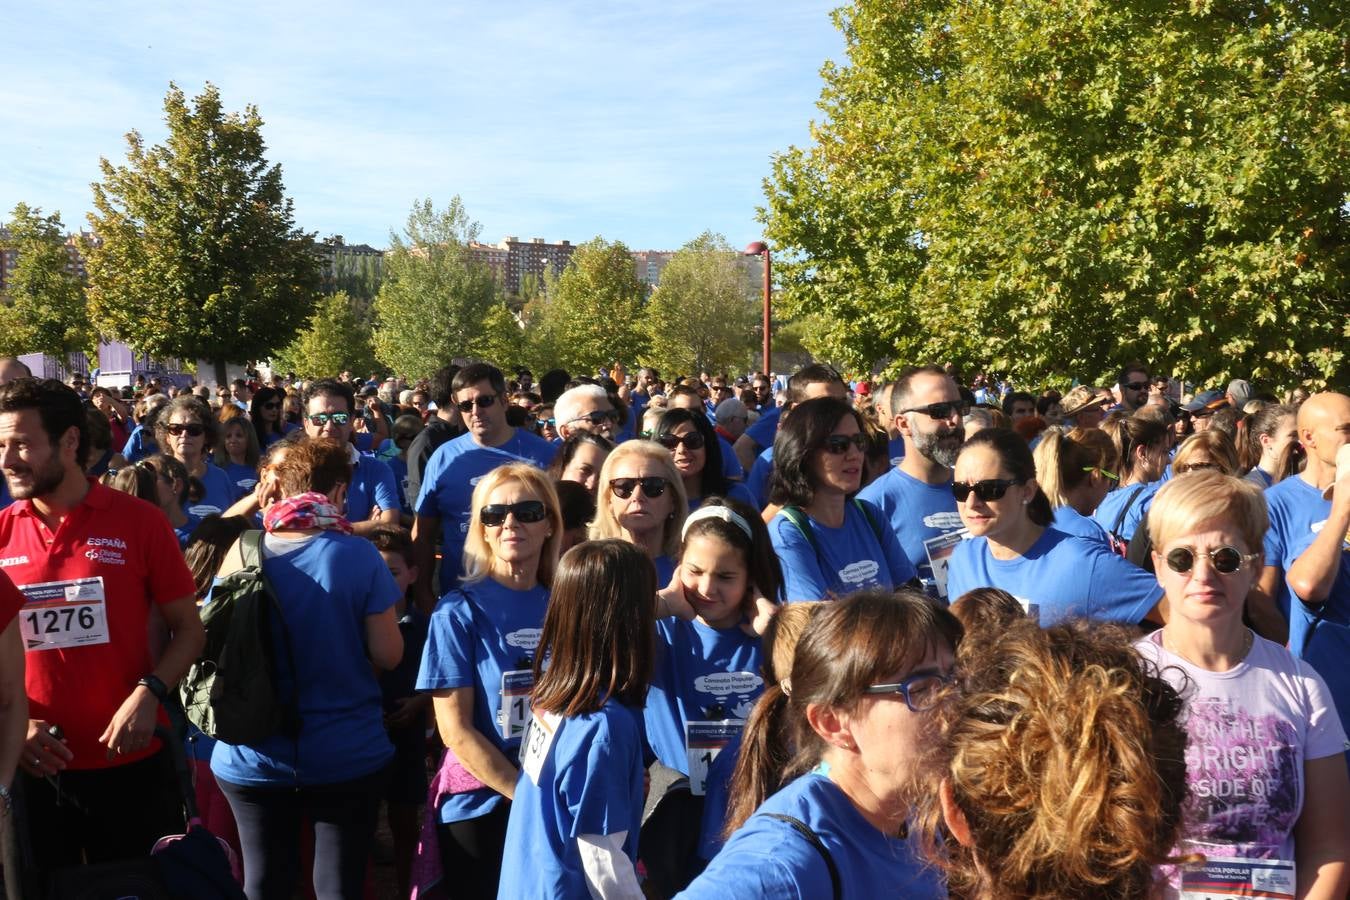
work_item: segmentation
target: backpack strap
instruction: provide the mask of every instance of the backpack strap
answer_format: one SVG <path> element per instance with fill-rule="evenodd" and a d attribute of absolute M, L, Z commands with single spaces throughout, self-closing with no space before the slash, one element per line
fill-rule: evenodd
<path fill-rule="evenodd" d="M 1128 512 L 1132 507 L 1142 492 L 1147 487 L 1147 483 L 1138 485 L 1127 501 L 1123 504 L 1111 530 L 1113 534 L 1118 535 Z"/>
<path fill-rule="evenodd" d="M 251 529 L 241 533 L 240 540 L 241 563 L 243 567 L 256 569 L 261 573 L 262 561 L 262 543 L 263 531 L 258 529 Z"/>
<path fill-rule="evenodd" d="M 876 537 L 879 543 L 883 543 L 881 527 L 872 514 L 868 504 L 864 503 L 861 499 L 854 497 L 852 502 L 862 514 Z"/>
<path fill-rule="evenodd" d="M 787 823 L 814 847 L 824 860 L 828 871 L 832 887 L 832 895 L 835 900 L 840 900 L 842 893 L 840 875 L 836 864 L 829 850 L 817 834 L 805 823 L 799 819 L 789 815 L 774 813 L 762 813 L 767 817 Z"/>
<path fill-rule="evenodd" d="M 262 547 L 264 532 L 258 529 L 250 529 L 242 534 L 240 540 L 242 565 L 247 569 L 255 569 L 266 588 L 266 594 L 270 602 L 269 612 L 275 619 L 277 627 L 281 635 L 293 684 L 292 696 L 285 703 L 286 709 L 280 733 L 293 738 L 296 743 L 296 771 L 299 772 L 299 751 L 298 740 L 301 724 L 298 703 L 299 683 L 293 645 L 279 600 L 263 570 Z"/>
<path fill-rule="evenodd" d="M 798 506 L 790 505 L 781 508 L 780 512 L 791 522 L 808 542 L 819 561 L 820 557 L 820 550 L 817 539 L 804 512 Z"/>

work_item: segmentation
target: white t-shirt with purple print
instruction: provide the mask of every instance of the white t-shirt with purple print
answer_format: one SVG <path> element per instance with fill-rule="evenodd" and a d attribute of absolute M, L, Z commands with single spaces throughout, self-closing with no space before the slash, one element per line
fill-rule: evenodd
<path fill-rule="evenodd" d="M 1207 672 L 1161 646 L 1161 630 L 1135 642 L 1142 655 L 1160 667 L 1162 676 L 1180 691 L 1187 704 L 1183 715 L 1189 739 L 1186 758 L 1190 795 L 1185 810 L 1184 850 L 1214 857 L 1294 860 L 1294 829 L 1304 804 L 1304 762 L 1344 753 L 1347 739 L 1323 678 L 1279 645 L 1253 634 L 1253 647 L 1244 661 L 1227 672 Z M 1169 896 L 1176 896 L 1176 874 L 1172 872 Z"/>

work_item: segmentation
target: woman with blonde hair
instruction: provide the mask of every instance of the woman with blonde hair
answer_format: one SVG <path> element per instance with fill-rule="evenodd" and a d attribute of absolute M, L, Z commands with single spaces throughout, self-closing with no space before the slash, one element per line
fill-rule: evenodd
<path fill-rule="evenodd" d="M 456 878 L 456 897 L 495 898 L 510 806 L 518 776 L 517 754 L 529 714 L 529 696 L 534 683 L 533 665 L 563 533 L 559 501 L 547 474 L 530 464 L 514 463 L 495 468 L 478 482 L 472 495 L 470 520 L 463 553 L 463 575 L 458 587 L 444 594 L 432 615 L 416 687 L 432 693 L 437 729 L 446 748 L 427 811 L 435 820 L 441 871 Z"/>
<path fill-rule="evenodd" d="M 605 460 L 600 473 L 596 515 L 590 530 L 590 539 L 621 539 L 634 544 L 643 550 L 656 568 L 658 585 L 664 587 L 670 583 L 679 554 L 682 529 L 688 510 L 688 502 L 682 478 L 669 451 L 652 440 L 630 440 L 618 445 Z"/>
<path fill-rule="evenodd" d="M 1076 428 L 1069 432 L 1057 425 L 1045 430 L 1033 453 L 1037 479 L 1053 510 L 1052 524 L 1058 530 L 1110 546 L 1110 539 L 1105 530 L 1091 515 L 1121 477 L 1115 472 L 1119 467 L 1119 458 L 1111 438 L 1101 428 Z"/>
<path fill-rule="evenodd" d="M 1042 630 L 1028 620 L 1007 619 L 999 628 L 962 643 L 957 662 L 957 686 L 935 712 L 944 734 L 940 787 L 929 796 L 937 800 L 950 838 L 932 857 L 946 871 L 952 893 L 970 900 L 1047 900 L 1072 897 L 1103 897 L 1137 900 L 1153 897 L 1154 867 L 1168 861 L 1179 833 L 1186 790 L 1186 734 L 1178 720 L 1183 705 L 1176 691 L 1130 646 L 1131 632 L 1119 626 L 1076 621 Z"/>
<path fill-rule="evenodd" d="M 1346 767 L 1344 731 L 1323 677 L 1280 645 L 1254 634 L 1243 622 L 1245 600 L 1260 571 L 1268 516 L 1263 492 L 1253 483 L 1214 471 L 1198 471 L 1176 477 L 1157 493 L 1148 521 L 1158 582 L 1165 591 L 1168 615 L 1165 627 L 1137 641 L 1136 646 L 1183 695 L 1189 744 L 1185 756 L 1190 793 L 1181 849 L 1211 857 L 1269 861 L 1270 869 L 1297 879 L 1293 894 L 1301 898 L 1344 898 L 1350 887 L 1350 778 Z M 1185 890 L 1185 873 L 1168 870 L 1169 891 Z"/>

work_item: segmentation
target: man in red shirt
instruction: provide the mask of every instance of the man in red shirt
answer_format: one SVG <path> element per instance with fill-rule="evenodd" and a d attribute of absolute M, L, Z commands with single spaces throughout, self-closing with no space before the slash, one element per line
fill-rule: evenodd
<path fill-rule="evenodd" d="M 39 869 L 145 855 L 158 837 L 183 828 L 182 809 L 167 755 L 152 731 L 162 718 L 160 703 L 200 653 L 205 637 L 196 607 L 193 582 L 166 516 L 154 505 L 87 480 L 83 474 L 89 447 L 83 404 L 73 391 L 56 381 L 24 378 L 0 387 L 0 466 L 15 503 L 0 513 L 0 566 L 25 596 L 17 618 L 26 654 L 26 684 L 30 717 L 21 760 L 31 842 Z M 160 654 L 152 650 L 153 608 L 172 634 Z"/>

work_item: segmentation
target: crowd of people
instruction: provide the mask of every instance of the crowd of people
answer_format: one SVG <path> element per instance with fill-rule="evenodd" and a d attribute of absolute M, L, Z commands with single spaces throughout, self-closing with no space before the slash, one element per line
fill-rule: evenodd
<path fill-rule="evenodd" d="M 378 822 L 387 819 L 400 898 L 779 898 L 1347 897 L 1350 871 L 1350 395 L 1262 394 L 1245 381 L 1192 393 L 1134 363 L 1107 386 L 1026 392 L 981 374 L 967 384 L 951 366 L 913 366 L 891 381 L 849 380 L 824 365 L 733 378 L 705 372 L 664 382 L 653 369 L 508 374 L 485 362 L 446 366 L 428 379 L 254 376 L 215 390 L 138 380 L 124 388 L 35 378 L 15 359 L 0 359 L 0 807 L 31 848 L 37 873 L 139 856 L 185 824 L 173 759 L 190 758 L 200 819 L 236 851 L 249 900 L 369 897 Z M 177 686 L 205 650 L 202 614 L 247 572 L 260 572 L 276 602 L 264 646 L 282 714 L 264 737 L 233 742 L 200 722 L 182 729 Z"/>

